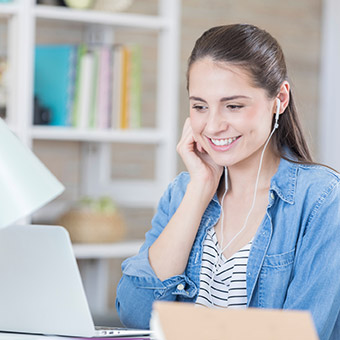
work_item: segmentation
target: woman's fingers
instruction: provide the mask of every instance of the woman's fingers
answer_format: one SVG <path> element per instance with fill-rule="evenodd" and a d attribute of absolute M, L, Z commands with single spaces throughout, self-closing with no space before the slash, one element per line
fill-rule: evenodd
<path fill-rule="evenodd" d="M 190 118 L 187 118 L 184 125 L 181 138 L 177 146 L 177 150 L 181 155 L 184 150 L 182 149 L 185 149 L 191 151 L 193 150 L 194 141 L 192 131 L 190 122 Z"/>
<path fill-rule="evenodd" d="M 201 153 L 206 153 L 205 149 L 197 142 L 196 141 L 196 146 L 198 151 Z"/>

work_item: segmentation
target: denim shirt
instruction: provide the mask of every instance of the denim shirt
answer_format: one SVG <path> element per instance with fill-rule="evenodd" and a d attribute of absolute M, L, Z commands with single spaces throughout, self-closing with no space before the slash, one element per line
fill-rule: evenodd
<path fill-rule="evenodd" d="M 316 165 L 300 165 L 281 158 L 278 170 L 271 180 L 267 210 L 254 238 L 247 265 L 247 307 L 309 310 L 312 315 L 320 340 L 340 339 L 340 179 L 340 175 L 325 167 Z M 162 281 L 158 279 L 150 265 L 148 258 L 148 250 L 167 224 L 180 204 L 185 193 L 190 178 L 188 173 L 181 173 L 170 184 L 160 200 L 158 209 L 152 221 L 152 229 L 146 233 L 146 239 L 138 255 L 125 260 L 122 265 L 123 274 L 117 289 L 116 308 L 123 323 L 129 327 L 148 328 L 153 302 L 159 300 L 195 302 L 199 290 L 203 243 L 208 230 L 216 224 L 221 215 L 221 207 L 216 194 L 206 209 L 201 221 L 184 273 Z"/>

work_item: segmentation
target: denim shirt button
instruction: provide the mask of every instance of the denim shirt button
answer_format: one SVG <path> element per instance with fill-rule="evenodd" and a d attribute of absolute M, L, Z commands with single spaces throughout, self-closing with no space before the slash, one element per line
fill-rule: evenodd
<path fill-rule="evenodd" d="M 177 285 L 177 289 L 181 291 L 184 290 L 184 286 L 182 283 Z"/>
<path fill-rule="evenodd" d="M 274 200 L 275 196 L 273 192 L 271 192 L 270 195 L 271 199 Z"/>

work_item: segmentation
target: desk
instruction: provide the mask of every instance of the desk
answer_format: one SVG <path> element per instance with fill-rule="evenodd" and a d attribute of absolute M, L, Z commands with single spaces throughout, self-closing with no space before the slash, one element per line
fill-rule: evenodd
<path fill-rule="evenodd" d="M 60 340 L 63 338 L 59 337 L 51 336 L 35 335 L 27 334 L 5 333 L 1 333 L 0 331 L 0 340 L 49 340 L 56 339 Z"/>
<path fill-rule="evenodd" d="M 1 333 L 0 331 L 0 340 L 49 340 L 56 339 L 60 340 L 62 339 L 61 337 L 47 336 L 37 335 L 25 334 L 7 333 Z"/>
<path fill-rule="evenodd" d="M 12 333 L 1 333 L 0 331 L 0 340 L 68 340 L 66 339 L 80 340 L 84 339 L 89 340 L 96 340 L 100 338 L 80 338 L 59 336 L 48 336 L 40 335 Z M 147 340 L 151 338 L 149 337 L 126 337 L 106 338 L 104 337 L 99 339 L 102 340 L 118 339 L 133 340 L 143 339 Z"/>
<path fill-rule="evenodd" d="M 136 240 L 134 241 L 129 241 L 106 244 L 73 244 L 74 254 L 77 259 L 83 282 L 84 287 L 88 300 L 92 314 L 96 314 L 98 315 L 109 314 L 110 310 L 108 306 L 110 286 L 109 285 L 109 259 L 123 259 L 137 254 L 143 242 L 142 240 Z"/>

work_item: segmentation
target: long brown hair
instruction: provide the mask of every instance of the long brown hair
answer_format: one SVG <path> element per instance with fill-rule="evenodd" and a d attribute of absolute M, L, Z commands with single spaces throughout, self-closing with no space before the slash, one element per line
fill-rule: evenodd
<path fill-rule="evenodd" d="M 255 86 L 265 90 L 269 98 L 274 98 L 279 94 L 281 84 L 288 79 L 286 63 L 282 50 L 276 39 L 272 37 L 269 33 L 253 25 L 245 24 L 234 24 L 215 27 L 208 30 L 197 40 L 188 61 L 187 82 L 187 88 L 189 83 L 189 74 L 191 66 L 194 62 L 205 57 L 209 57 L 218 62 L 224 62 L 234 64 L 245 69 L 250 75 Z M 272 138 L 273 151 L 280 157 L 286 158 L 284 148 L 288 147 L 292 153 L 293 158 L 299 163 L 303 163 L 308 164 L 313 163 L 309 149 L 302 131 L 292 93 L 290 90 L 290 100 L 288 105 L 284 112 L 280 115 L 279 126 Z"/>

